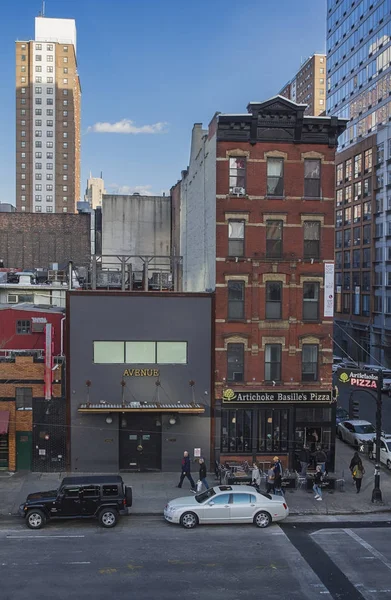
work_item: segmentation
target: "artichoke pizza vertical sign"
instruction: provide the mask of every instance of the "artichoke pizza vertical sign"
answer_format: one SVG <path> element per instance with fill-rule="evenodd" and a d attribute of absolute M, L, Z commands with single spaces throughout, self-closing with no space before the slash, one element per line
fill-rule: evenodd
<path fill-rule="evenodd" d="M 324 277 L 324 317 L 334 317 L 334 263 L 325 263 L 324 268 L 325 268 Z"/>

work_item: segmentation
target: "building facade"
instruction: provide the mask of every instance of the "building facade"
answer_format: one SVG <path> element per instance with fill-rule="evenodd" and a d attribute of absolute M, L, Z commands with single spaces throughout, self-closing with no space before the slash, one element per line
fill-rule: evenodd
<path fill-rule="evenodd" d="M 35 39 L 31 41 L 16 41 L 16 207 L 19 212 L 49 213 L 58 212 L 76 212 L 76 204 L 80 196 L 80 111 L 81 91 L 76 58 L 76 32 L 75 21 L 71 19 L 52 19 L 38 16 L 35 20 Z"/>
<path fill-rule="evenodd" d="M 182 197 L 188 174 L 192 174 L 192 192 L 185 194 L 181 209 L 181 223 L 185 222 L 188 233 L 185 247 L 180 247 L 184 262 L 183 285 L 204 286 L 207 272 L 216 290 L 215 336 L 214 426 L 212 443 L 215 448 L 215 459 L 223 462 L 230 459 L 249 460 L 255 458 L 266 465 L 277 454 L 286 466 L 295 467 L 299 450 L 307 443 L 313 450 L 318 443 L 330 452 L 330 468 L 333 464 L 335 429 L 335 417 L 331 391 L 334 237 L 334 170 L 337 139 L 347 123 L 343 120 L 305 116 L 305 107 L 278 96 L 262 103 L 249 103 L 248 113 L 237 115 L 216 115 L 208 130 L 197 133 L 198 125 L 194 127 L 190 164 L 181 181 Z M 201 228 L 205 218 L 191 219 L 198 209 L 197 203 L 203 207 L 203 214 L 210 214 L 208 227 L 213 226 L 213 233 L 189 236 L 189 228 Z M 193 258 L 200 255 L 197 239 L 202 247 L 214 248 L 213 265 L 207 252 L 199 258 L 199 275 Z M 205 187 L 205 172 L 209 178 Z"/>
<path fill-rule="evenodd" d="M 334 325 L 335 355 L 348 356 L 359 362 L 372 362 L 369 358 L 374 341 L 373 316 L 375 305 L 374 296 L 372 292 L 375 281 L 373 266 L 375 260 L 373 243 L 376 212 L 375 192 L 377 184 L 377 142 L 376 135 L 372 135 L 337 154 L 336 159 L 335 273 L 335 321 Z"/>
<path fill-rule="evenodd" d="M 102 206 L 102 201 L 103 195 L 107 193 L 104 186 L 104 182 L 102 177 L 92 177 L 92 174 L 90 172 L 90 176 L 87 181 L 87 185 L 84 199 L 88 204 L 91 209 L 95 209 Z"/>
<path fill-rule="evenodd" d="M 33 348 L 37 351 L 41 349 L 41 359 L 44 355 L 45 347 L 45 328 L 47 324 L 51 324 L 52 346 L 52 352 L 54 356 L 64 356 L 65 330 L 65 309 L 56 307 L 40 308 L 27 304 L 18 304 L 14 305 L 6 304 L 0 304 L 0 351 L 7 355 L 22 353 Z"/>
<path fill-rule="evenodd" d="M 202 456 L 210 460 L 210 436 L 213 357 L 212 310 L 213 297 L 209 294 L 183 294 L 151 292 L 71 292 L 68 296 L 67 314 L 68 322 L 68 401 L 70 430 L 69 449 L 70 470 L 90 472 L 145 471 L 151 470 L 179 471 L 184 449 L 188 450 L 192 460 Z"/>
<path fill-rule="evenodd" d="M 326 55 L 322 54 L 314 54 L 305 61 L 295 75 L 282 89 L 278 94 L 300 104 L 306 104 L 305 115 L 317 116 L 325 112 L 326 106 Z"/>

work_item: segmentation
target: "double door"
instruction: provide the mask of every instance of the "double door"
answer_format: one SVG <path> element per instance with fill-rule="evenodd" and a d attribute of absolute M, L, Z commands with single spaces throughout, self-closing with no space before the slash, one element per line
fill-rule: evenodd
<path fill-rule="evenodd" d="M 121 421 L 119 436 L 119 468 L 123 471 L 155 471 L 161 469 L 161 421 L 158 414 L 133 413 L 128 415 Z"/>

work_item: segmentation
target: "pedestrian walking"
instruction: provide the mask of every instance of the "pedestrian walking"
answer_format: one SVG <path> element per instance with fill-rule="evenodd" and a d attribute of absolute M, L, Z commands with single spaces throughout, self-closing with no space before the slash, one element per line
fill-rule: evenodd
<path fill-rule="evenodd" d="M 197 491 L 201 491 L 202 487 L 202 483 L 204 485 L 206 489 L 209 489 L 209 485 L 206 478 L 207 476 L 207 472 L 206 465 L 204 460 L 205 459 L 201 457 L 199 460 L 199 480 L 201 484 L 200 488 L 199 490 L 197 485 Z"/>
<path fill-rule="evenodd" d="M 282 489 L 282 465 L 278 457 L 277 456 L 273 458 L 274 462 L 274 466 L 273 468 L 274 474 L 274 492 L 276 495 L 280 495 L 284 496 Z"/>
<path fill-rule="evenodd" d="M 323 479 L 323 475 L 320 464 L 316 468 L 316 472 L 314 478 L 313 490 L 315 494 L 314 498 L 318 501 L 322 501 L 322 493 L 321 484 Z"/>
<path fill-rule="evenodd" d="M 350 463 L 349 468 L 351 472 L 352 476 L 352 482 L 354 486 L 355 484 L 355 479 L 353 473 L 353 471 L 356 465 L 360 462 L 361 462 L 361 459 L 357 451 L 356 451 L 353 456 Z"/>
<path fill-rule="evenodd" d="M 266 493 L 270 493 L 274 494 L 274 480 L 275 476 L 274 469 L 274 465 L 275 464 L 271 463 L 267 473 L 266 492 Z"/>
<path fill-rule="evenodd" d="M 184 451 L 181 466 L 181 474 L 179 483 L 177 487 L 181 489 L 185 476 L 188 479 L 192 487 L 192 491 L 196 492 L 196 486 L 190 472 L 191 471 L 191 467 L 189 455 L 188 451 Z"/>
<path fill-rule="evenodd" d="M 316 465 L 321 467 L 322 474 L 323 473 L 325 473 L 325 469 L 327 458 L 326 453 L 323 451 L 321 446 L 320 445 L 316 447 L 318 448 L 314 454 Z"/>
<path fill-rule="evenodd" d="M 308 447 L 304 445 L 301 450 L 299 455 L 299 459 L 301 467 L 301 476 L 306 478 L 308 466 L 310 462 L 310 453 Z"/>
<path fill-rule="evenodd" d="M 359 461 L 354 467 L 352 473 L 356 487 L 356 493 L 359 493 L 361 489 L 362 479 L 365 472 L 361 459 L 359 459 Z"/>
<path fill-rule="evenodd" d="M 252 475 L 252 485 L 254 485 L 258 490 L 260 489 L 261 477 L 260 473 L 259 468 L 256 462 L 253 462 Z"/>

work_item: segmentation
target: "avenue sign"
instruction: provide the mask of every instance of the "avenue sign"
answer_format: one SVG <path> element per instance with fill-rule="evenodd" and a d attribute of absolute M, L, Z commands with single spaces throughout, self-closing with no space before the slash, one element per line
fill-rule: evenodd
<path fill-rule="evenodd" d="M 346 385 L 356 387 L 361 387 L 368 388 L 373 390 L 377 390 L 379 385 L 379 374 L 376 372 L 363 372 L 359 370 L 351 369 L 338 369 L 337 374 L 338 384 Z"/>

